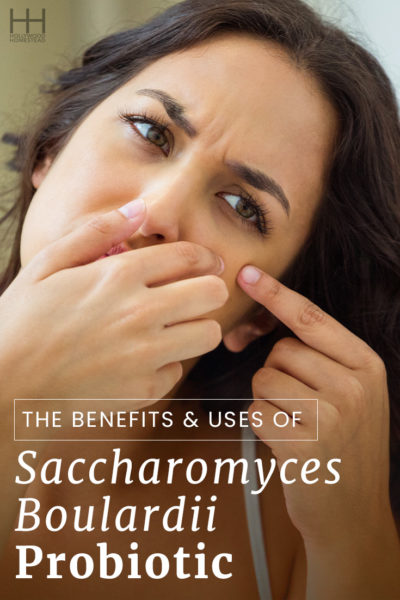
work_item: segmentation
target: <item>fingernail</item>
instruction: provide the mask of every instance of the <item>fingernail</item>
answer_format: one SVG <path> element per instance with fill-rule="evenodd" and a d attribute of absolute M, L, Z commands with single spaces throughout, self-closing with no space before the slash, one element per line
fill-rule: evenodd
<path fill-rule="evenodd" d="M 247 266 L 242 269 L 241 276 L 242 279 L 245 283 L 253 285 L 256 284 L 259 280 L 261 276 L 261 271 L 258 269 L 252 266 Z"/>
<path fill-rule="evenodd" d="M 145 204 L 143 199 L 139 198 L 129 202 L 123 206 L 118 209 L 126 218 L 131 219 L 138 216 L 145 211 Z"/>
<path fill-rule="evenodd" d="M 217 275 L 221 274 L 224 270 L 225 267 L 223 259 L 219 256 L 220 267 L 217 273 Z"/>

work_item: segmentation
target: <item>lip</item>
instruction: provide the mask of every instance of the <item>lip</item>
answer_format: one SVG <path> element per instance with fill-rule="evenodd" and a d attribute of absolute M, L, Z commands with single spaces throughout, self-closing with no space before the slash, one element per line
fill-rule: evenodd
<path fill-rule="evenodd" d="M 123 245 L 121 243 L 114 246 L 107 252 L 106 251 L 106 256 L 109 256 L 119 254 L 127 251 L 130 250 Z"/>
<path fill-rule="evenodd" d="M 121 243 L 112 247 L 104 254 L 100 256 L 98 260 L 104 258 L 114 255 L 120 254 L 126 252 L 130 250 L 131 249 L 127 247 L 122 243 Z"/>

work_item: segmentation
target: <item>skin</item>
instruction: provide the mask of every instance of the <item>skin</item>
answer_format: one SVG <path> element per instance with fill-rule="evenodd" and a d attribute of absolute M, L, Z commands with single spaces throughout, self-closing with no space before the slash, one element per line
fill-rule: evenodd
<path fill-rule="evenodd" d="M 178 322 L 202 316 L 222 327 L 210 346 L 216 345 L 223 334 L 228 347 L 236 351 L 246 344 L 242 326 L 251 326 L 251 315 L 258 303 L 292 329 L 301 340 L 281 343 L 274 348 L 261 371 L 254 375 L 253 388 L 257 408 L 267 417 L 274 408 L 268 397 L 322 397 L 322 423 L 326 428 L 320 460 L 342 453 L 346 469 L 336 500 L 340 503 L 341 532 L 351 525 L 355 540 L 380 510 L 378 550 L 384 556 L 398 556 L 387 492 L 387 469 L 380 474 L 359 462 L 365 448 L 374 447 L 378 465 L 388 465 L 387 438 L 388 399 L 383 363 L 363 342 L 294 293 L 277 282 L 303 246 L 322 197 L 336 132 L 336 116 L 329 102 L 309 76 L 294 67 L 276 46 L 243 36 L 225 36 L 158 60 L 104 101 L 81 123 L 55 161 L 50 158 L 34 172 L 33 183 L 37 189 L 24 224 L 21 249 L 22 275 L 46 271 L 48 279 L 64 269 L 63 277 L 73 279 L 70 270 L 90 275 L 87 294 L 108 269 L 124 268 L 123 291 L 128 296 L 128 264 L 141 281 L 145 275 L 135 270 L 141 257 L 147 257 L 149 271 L 160 260 L 169 263 L 159 250 L 183 241 L 207 248 L 224 260 L 225 268 L 220 277 L 204 278 L 211 271 L 210 260 L 188 283 L 188 299 L 201 278 L 201 292 L 210 294 L 218 307 L 213 310 L 197 304 L 191 317 L 173 312 L 178 296 L 166 296 L 167 286 L 159 274 L 149 283 L 160 284 L 157 294 L 172 310 L 168 322 Z M 290 517 L 307 542 L 309 598 L 329 598 L 318 556 L 327 543 L 343 558 L 361 549 L 354 547 L 344 553 L 336 535 L 325 526 L 331 522 L 326 485 L 313 490 L 312 505 L 302 486 L 286 486 L 285 497 Z M 114 242 L 120 222 L 116 222 L 110 240 L 98 242 L 107 219 L 117 218 L 110 212 L 134 197 L 144 199 L 147 210 L 124 239 L 128 253 L 96 261 Z M 254 228 L 246 227 L 220 194 L 237 194 L 240 188 L 252 193 L 268 211 L 272 230 L 268 237 L 261 236 Z M 167 157 L 160 148 L 143 141 L 119 115 L 120 110 L 138 115 L 144 110 L 167 121 L 172 151 Z M 350 574 L 344 588 L 336 586 L 329 597 L 354 598 L 363 585 L 363 599 L 386 586 L 387 598 L 395 597 L 394 565 L 391 561 L 383 576 L 367 568 L 373 579 L 365 579 L 365 571 Z M 224 162 L 238 160 L 267 173 L 281 186 L 290 202 L 290 217 L 271 194 L 252 189 L 229 171 Z M 158 100 L 135 93 L 148 87 L 164 91 L 184 105 L 198 135 L 191 138 L 170 122 Z M 280 462 L 287 456 L 316 456 L 314 446 L 269 444 Z M 374 426 L 357 429 L 356 420 L 367 406 L 371 417 L 373 401 L 379 406 Z M 263 276 L 258 284 L 249 285 L 244 281 L 242 267 L 256 264 Z M 372 552 L 378 545 L 370 540 L 363 547 L 366 564 L 373 565 Z M 201 352 L 192 348 L 183 364 L 185 374 Z M 97 217 L 97 234 L 91 239 L 85 225 Z M 181 345 L 188 345 L 194 333 L 187 328 Z M 188 265 L 172 277 L 178 280 L 188 276 Z M 356 494 L 361 513 L 347 501 Z M 351 439 L 359 452 L 344 452 Z M 335 439 L 334 430 L 344 431 L 340 443 Z M 68 234 L 71 243 L 58 244 Z M 266 429 L 255 433 L 268 439 Z M 279 408 L 291 412 L 283 400 Z M 77 295 L 82 282 L 75 280 Z M 314 519 L 317 505 L 320 519 Z M 312 506 L 312 515 L 303 507 Z M 144 336 L 147 330 L 134 330 Z M 349 385 L 337 389 L 342 381 Z"/>
<path fill-rule="evenodd" d="M 296 255 L 306 239 L 314 212 L 320 201 L 335 133 L 336 121 L 334 111 L 313 80 L 294 68 L 276 47 L 246 37 L 226 36 L 180 53 L 167 56 L 157 61 L 104 101 L 84 120 L 55 161 L 35 173 L 33 182 L 37 189 L 26 218 L 21 243 L 21 260 L 24 267 L 39 250 L 94 216 L 118 207 L 131 198 L 142 197 L 147 205 L 146 222 L 127 242 L 130 248 L 137 249 L 162 243 L 185 240 L 205 246 L 224 258 L 225 266 L 223 277 L 229 292 L 229 301 L 213 315 L 226 334 L 255 304 L 236 286 L 236 275 L 244 264 L 253 263 L 276 276 L 281 275 Z M 128 124 L 121 122 L 117 113 L 125 109 L 131 113 L 146 111 L 171 123 L 159 101 L 135 93 L 144 87 L 161 89 L 177 99 L 187 108 L 187 117 L 199 132 L 196 138 L 190 138 L 175 126 L 170 127 L 175 147 L 168 158 L 159 149 L 141 141 Z M 215 196 L 222 192 L 240 193 L 240 187 L 256 197 L 269 212 L 273 233 L 265 239 L 254 229 L 245 227 L 226 201 Z M 224 166 L 224 160 L 242 161 L 267 173 L 281 185 L 292 205 L 289 219 L 276 199 L 245 184 Z"/>
<path fill-rule="evenodd" d="M 303 537 L 307 558 L 307 599 L 312 600 L 323 597 L 327 599 L 363 597 L 369 600 L 379 597 L 395 600 L 398 594 L 398 566 L 400 562 L 400 544 L 390 507 L 389 492 L 389 400 L 384 362 L 367 344 L 303 296 L 286 287 L 269 275 L 250 266 L 250 271 L 243 268 L 238 278 L 239 285 L 253 298 L 262 304 L 297 335 L 298 339 L 284 338 L 275 345 L 262 367 L 252 378 L 254 400 L 249 412 L 260 411 L 263 416 L 263 427 L 253 430 L 262 439 L 276 438 L 276 429 L 272 425 L 272 418 L 278 409 L 292 416 L 294 410 L 301 411 L 301 421 L 294 438 L 308 440 L 315 438 L 315 409 L 313 405 L 285 399 L 318 398 L 319 442 L 267 442 L 279 464 L 294 457 L 300 464 L 317 459 L 325 466 L 332 457 L 340 458 L 340 481 L 334 486 L 324 484 L 325 473 L 318 470 L 313 472 L 311 485 L 284 485 L 286 505 L 290 518 Z M 342 577 L 333 582 L 331 573 L 340 571 Z"/>

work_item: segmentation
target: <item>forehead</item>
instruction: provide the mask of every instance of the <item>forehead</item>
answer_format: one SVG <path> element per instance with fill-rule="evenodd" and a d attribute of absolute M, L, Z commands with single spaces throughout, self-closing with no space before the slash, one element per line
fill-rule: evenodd
<path fill-rule="evenodd" d="M 328 100 L 323 95 L 314 78 L 295 66 L 283 49 L 274 43 L 244 35 L 225 34 L 198 44 L 191 48 L 164 56 L 148 66 L 121 89 L 119 93 L 131 94 L 134 89 L 155 79 L 166 86 L 180 98 L 192 115 L 200 118 L 210 109 L 220 108 L 218 116 L 222 121 L 225 108 L 240 117 L 248 113 L 249 120 L 253 120 L 257 117 L 267 124 L 273 123 L 273 118 L 282 124 L 289 119 L 289 124 L 297 129 L 302 121 L 316 129 L 323 124 L 333 111 Z"/>
<path fill-rule="evenodd" d="M 141 88 L 155 88 L 165 91 L 185 106 L 188 118 L 199 132 L 199 139 L 212 152 L 227 155 L 233 160 L 245 161 L 257 168 L 268 171 L 285 189 L 288 195 L 296 195 L 300 187 L 308 186 L 313 195 L 321 194 L 324 175 L 329 164 L 336 130 L 336 117 L 333 107 L 313 77 L 297 67 L 277 44 L 246 35 L 227 34 L 205 41 L 191 48 L 162 57 L 147 67 L 108 99 L 121 101 L 125 107 L 158 105 L 158 101 L 135 94 Z"/>

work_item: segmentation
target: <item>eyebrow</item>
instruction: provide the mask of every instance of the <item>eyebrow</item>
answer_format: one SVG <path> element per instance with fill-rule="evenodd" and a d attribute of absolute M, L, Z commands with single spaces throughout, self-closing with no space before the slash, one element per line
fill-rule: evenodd
<path fill-rule="evenodd" d="M 155 89 L 142 89 L 135 92 L 138 94 L 147 96 L 156 99 L 162 103 L 168 115 L 177 126 L 184 130 L 187 135 L 192 138 L 196 136 L 198 132 L 197 131 L 184 115 L 185 111 L 183 105 L 163 91 Z"/>
<path fill-rule="evenodd" d="M 237 176 L 253 187 L 269 194 L 276 198 L 284 209 L 287 215 L 290 216 L 290 204 L 282 188 L 273 178 L 258 170 L 236 161 L 227 161 L 226 164 Z M 147 96 L 160 101 L 164 107 L 166 112 L 173 122 L 187 134 L 191 138 L 197 136 L 198 132 L 186 117 L 184 106 L 165 92 L 161 90 L 147 88 L 138 90 L 136 94 Z"/>

